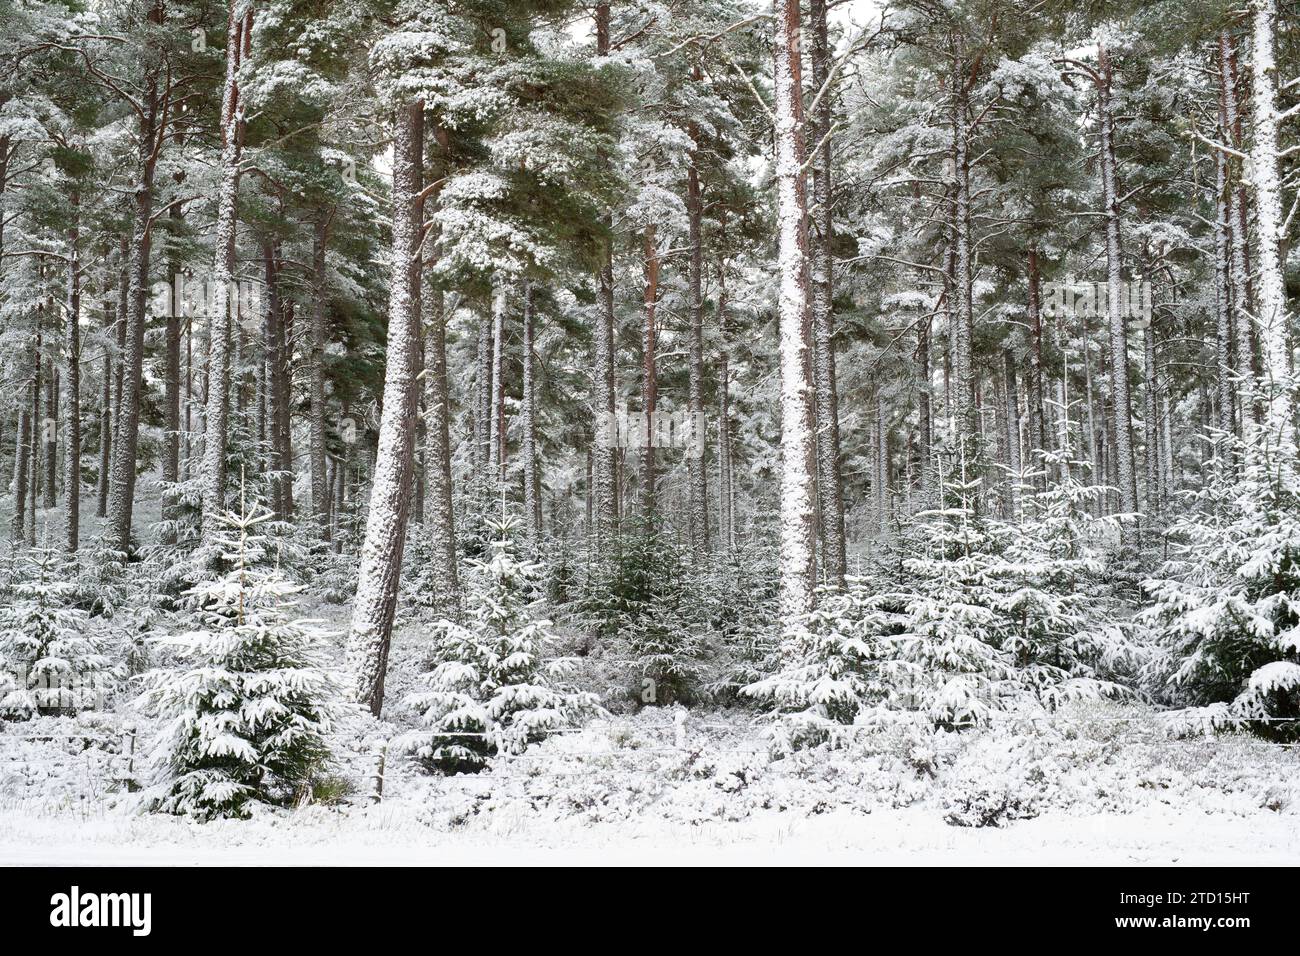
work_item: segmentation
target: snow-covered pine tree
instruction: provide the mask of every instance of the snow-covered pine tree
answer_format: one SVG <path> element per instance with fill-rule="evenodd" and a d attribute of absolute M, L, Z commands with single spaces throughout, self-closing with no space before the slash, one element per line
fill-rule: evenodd
<path fill-rule="evenodd" d="M 255 804 L 288 805 L 309 798 L 328 772 L 331 756 L 326 737 L 344 716 L 341 685 L 323 663 L 323 633 L 314 622 L 288 616 L 299 589 L 279 572 L 252 566 L 266 546 L 259 528 L 273 517 L 267 510 L 221 515 L 222 534 L 215 539 L 225 560 L 235 565 L 224 577 L 198 584 L 190 594 L 200 608 L 195 614 L 196 629 L 161 640 L 189 665 L 146 673 L 140 702 L 146 711 L 166 721 L 150 755 L 155 777 L 145 796 L 150 809 L 204 819 L 249 816 Z"/>
<path fill-rule="evenodd" d="M 536 615 L 539 564 L 521 559 L 514 539 L 521 525 L 516 518 L 488 523 L 493 535 L 491 558 L 469 561 L 467 606 L 464 625 L 444 620 L 434 627 L 429 671 L 423 677 L 425 688 L 407 697 L 405 705 L 420 712 L 424 729 L 409 734 L 404 743 L 424 764 L 448 773 L 481 771 L 492 754 L 517 753 L 550 733 L 600 710 L 595 695 L 568 690 L 558 681 L 573 663 L 565 659 L 545 660 L 546 651 L 554 641 L 550 622 Z"/>
<path fill-rule="evenodd" d="M 108 664 L 85 610 L 69 606 L 77 594 L 66 558 L 49 549 L 34 549 L 19 560 L 18 579 L 13 586 L 13 597 L 0 612 L 0 666 L 7 672 L 7 690 L 0 701 L 0 716 L 14 718 L 45 714 L 69 713 L 100 706 Z"/>

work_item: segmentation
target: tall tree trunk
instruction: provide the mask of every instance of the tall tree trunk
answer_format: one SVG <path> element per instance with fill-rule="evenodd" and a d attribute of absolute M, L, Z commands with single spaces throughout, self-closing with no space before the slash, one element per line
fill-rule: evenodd
<path fill-rule="evenodd" d="M 815 581 L 814 481 L 810 357 L 810 334 L 805 187 L 803 173 L 806 149 L 801 76 L 800 6 L 797 0 L 774 0 L 775 177 L 777 188 L 777 224 L 778 318 L 781 376 L 781 473 L 780 490 L 781 568 L 780 616 L 783 629 L 789 633 L 798 617 L 812 607 Z"/>
<path fill-rule="evenodd" d="M 701 563 L 710 550 L 707 481 L 705 465 L 703 424 L 704 412 L 702 302 L 703 251 L 701 234 L 703 211 L 698 166 L 700 135 L 695 123 L 690 125 L 690 134 L 694 145 L 687 173 L 687 200 L 689 243 L 688 311 L 689 315 L 689 362 L 688 413 L 691 420 L 693 446 L 687 450 L 691 552 L 695 562 Z M 702 79 L 698 63 L 693 70 L 695 81 Z M 698 425 L 700 434 L 693 433 Z"/>
<path fill-rule="evenodd" d="M 833 309 L 831 97 L 828 84 L 830 64 L 826 0 L 812 0 L 810 10 L 812 33 L 811 68 L 815 101 L 809 124 L 814 141 L 812 163 L 813 203 L 812 227 L 809 231 L 813 338 L 813 375 L 815 394 L 815 447 L 817 459 L 817 496 L 823 560 L 823 583 L 842 588 L 846 569 L 846 552 L 835 355 L 833 339 Z"/>
<path fill-rule="evenodd" d="M 732 452 L 732 441 L 730 428 L 729 387 L 730 376 L 729 365 L 730 337 L 728 321 L 728 304 L 726 280 L 726 261 L 720 253 L 718 265 L 718 296 L 717 305 L 719 332 L 718 378 L 719 424 L 718 428 L 719 536 L 721 548 L 729 553 L 734 546 L 734 514 Z M 726 216 L 723 212 L 721 227 L 725 235 Z M 725 237 L 718 244 L 725 247 Z"/>
<path fill-rule="evenodd" d="M 169 246 L 167 273 L 170 292 L 165 321 L 164 362 L 164 445 L 162 457 L 162 479 L 164 483 L 173 486 L 180 480 L 180 420 L 181 310 L 177 308 L 177 288 L 183 281 L 176 245 L 178 228 L 183 218 L 181 202 L 173 202 L 167 212 L 172 224 L 172 242 Z M 177 515 L 176 501 L 165 500 L 162 515 L 165 520 L 175 521 Z M 175 545 L 177 541 L 176 529 L 172 525 L 162 536 L 163 544 Z M 177 172 L 178 182 L 183 178 L 183 173 Z"/>
<path fill-rule="evenodd" d="M 124 553 L 130 550 L 137 472 L 137 456 L 141 402 L 145 328 L 147 320 L 146 297 L 149 285 L 150 235 L 154 196 L 154 176 L 160 147 L 158 126 L 159 100 L 157 67 L 153 67 L 146 73 L 144 101 L 139 120 L 137 173 L 134 194 L 133 222 L 130 249 L 128 304 L 125 327 L 125 351 L 123 355 L 123 384 L 111 473 L 106 531 L 108 540 L 115 549 Z M 156 4 L 148 14 L 151 21 L 161 23 L 163 17 L 161 4 Z"/>
<path fill-rule="evenodd" d="M 1135 467 L 1132 442 L 1132 421 L 1127 349 L 1127 325 L 1122 295 L 1120 217 L 1115 152 L 1115 131 L 1112 101 L 1113 76 L 1110 59 L 1105 47 L 1099 48 L 1100 83 L 1098 87 L 1101 136 L 1101 166 L 1106 237 L 1108 304 L 1108 324 L 1115 452 L 1121 510 L 1131 514 L 1138 511 Z M 1135 541 L 1134 525 L 1125 523 L 1123 536 L 1130 545 Z"/>
<path fill-rule="evenodd" d="M 230 0 L 226 54 L 226 72 L 221 115 L 222 154 L 216 227 L 216 243 L 209 316 L 209 381 L 204 449 L 203 534 L 206 543 L 211 546 L 220 530 L 217 518 L 225 509 L 231 387 L 232 309 L 228 297 L 235 269 L 237 210 L 245 109 L 238 82 L 239 69 L 251 36 L 253 13 L 251 7 L 245 12 L 239 0 Z"/>
<path fill-rule="evenodd" d="M 24 540 L 26 527 L 29 468 L 29 456 L 33 431 L 30 410 L 25 407 L 19 407 L 17 424 L 14 469 L 14 506 L 11 527 L 11 540 L 15 545 Z"/>
<path fill-rule="evenodd" d="M 529 545 L 535 550 L 539 547 L 542 529 L 541 490 L 540 466 L 538 459 L 536 427 L 536 387 L 534 361 L 535 289 L 531 283 L 525 281 L 522 323 L 522 353 L 523 373 L 522 416 L 522 443 L 525 523 Z"/>
<path fill-rule="evenodd" d="M 1290 343 L 1286 285 L 1281 254 L 1283 216 L 1279 161 L 1279 114 L 1276 104 L 1277 70 L 1275 56 L 1277 15 L 1275 0 L 1251 0 L 1250 6 L 1253 29 L 1251 95 L 1253 134 L 1250 153 L 1256 210 L 1256 251 L 1254 262 L 1258 279 L 1258 324 L 1262 367 L 1260 385 L 1265 417 L 1269 445 L 1283 455 L 1295 454 L 1295 441 L 1290 384 Z"/>
<path fill-rule="evenodd" d="M 656 227 L 652 224 L 645 228 L 643 247 L 644 277 L 644 312 L 642 362 L 642 393 L 644 424 L 644 440 L 641 469 L 641 511 L 647 519 L 655 513 L 656 458 L 654 421 L 657 408 L 657 362 L 656 358 L 657 338 L 656 316 L 658 300 L 659 274 L 659 260 L 656 242 Z"/>
<path fill-rule="evenodd" d="M 430 601 L 436 612 L 454 620 L 459 618 L 461 601 L 458 569 L 451 466 L 450 406 L 446 352 L 446 320 L 443 292 L 429 283 L 422 299 L 425 316 L 426 337 L 425 354 L 426 371 L 424 389 L 428 420 L 426 426 L 428 445 L 426 451 L 426 472 L 428 509 L 426 531 L 433 546 L 429 571 L 430 584 L 434 591 Z"/>
<path fill-rule="evenodd" d="M 1239 427 L 1242 436 L 1248 421 L 1258 420 L 1258 408 L 1252 400 L 1251 384 L 1254 380 L 1254 349 L 1252 327 L 1254 319 L 1253 298 L 1248 247 L 1248 201 L 1240 159 L 1226 158 L 1229 182 L 1227 195 L 1231 250 L 1230 269 L 1235 373 L 1239 379 L 1241 391 L 1238 395 Z M 1218 57 L 1221 122 L 1225 129 L 1228 141 L 1238 152 L 1246 149 L 1242 125 L 1243 111 L 1238 103 L 1236 54 L 1231 34 L 1226 29 L 1219 34 Z"/>
<path fill-rule="evenodd" d="M 476 365 L 477 371 L 476 393 L 477 407 L 474 419 L 475 480 L 479 487 L 479 497 L 483 507 L 490 498 L 493 481 L 490 471 L 492 440 L 492 424 L 493 393 L 492 370 L 493 330 L 497 301 L 494 296 L 492 314 L 481 318 L 478 331 Z"/>
<path fill-rule="evenodd" d="M 319 534 L 327 541 L 330 536 L 327 499 L 325 427 L 324 355 L 327 339 L 326 311 L 328 295 L 328 285 L 326 271 L 326 247 L 328 239 L 329 217 L 322 215 L 314 222 L 313 237 L 313 278 L 314 282 L 309 352 L 310 432 L 310 459 L 312 506 Z"/>
<path fill-rule="evenodd" d="M 392 267 L 385 379 L 378 448 L 364 541 L 362 546 L 357 594 L 348 645 L 348 664 L 353 675 L 355 698 L 378 717 L 382 708 L 388 656 L 402 564 L 412 488 L 420 326 L 418 307 L 421 258 L 419 254 L 422 220 L 420 209 L 423 103 L 416 101 L 397 107 L 394 118 Z"/>
<path fill-rule="evenodd" d="M 434 591 L 430 602 L 437 614 L 455 620 L 460 618 L 461 594 L 458 568 L 451 458 L 451 411 L 446 349 L 446 321 L 444 294 L 440 286 L 429 280 L 429 272 L 436 260 L 436 251 L 430 257 L 424 270 L 425 288 L 421 301 L 424 318 L 425 341 L 423 350 L 425 366 L 424 395 L 426 418 L 425 478 L 427 503 L 426 532 L 432 545 L 429 569 L 429 582 Z M 430 172 L 430 179 L 443 178 L 446 170 L 444 155 L 449 141 L 445 130 L 434 126 L 436 163 Z M 436 244 L 430 241 L 430 247 L 436 250 Z"/>
<path fill-rule="evenodd" d="M 1043 336 L 1040 291 L 1040 271 L 1037 246 L 1032 244 L 1027 253 L 1028 291 L 1028 313 L 1031 339 L 1029 353 L 1030 362 L 1029 403 L 1029 423 L 1031 451 L 1046 451 L 1048 439 L 1043 359 Z M 1042 486 L 1042 478 L 1035 482 Z"/>
<path fill-rule="evenodd" d="M 1228 165 L 1227 158 L 1222 151 L 1215 150 L 1215 274 L 1214 278 L 1215 298 L 1215 346 L 1218 410 L 1217 427 L 1225 438 L 1233 432 L 1235 418 L 1231 355 L 1233 315 L 1229 281 L 1231 272 Z M 1224 92 L 1220 90 L 1219 104 L 1220 134 L 1224 141 L 1230 137 L 1226 123 Z"/>
<path fill-rule="evenodd" d="M 1021 450 L 1019 395 L 1019 383 L 1016 362 L 1010 349 L 1004 349 L 1005 386 L 1008 464 L 1012 477 L 1013 499 L 1016 493 L 1015 489 L 1019 485 L 1024 468 Z"/>
<path fill-rule="evenodd" d="M 978 435 L 975 396 L 976 386 L 972 352 L 973 324 L 973 277 L 970 200 L 969 111 L 968 92 L 960 39 L 954 38 L 954 64 L 951 112 L 953 184 L 953 269 L 954 323 L 951 332 L 954 386 L 953 416 L 956 441 L 967 444 Z"/>
<path fill-rule="evenodd" d="M 66 547 L 69 552 L 78 551 L 81 484 L 80 367 L 80 317 L 81 303 L 78 210 L 78 196 L 74 193 L 71 197 L 74 219 L 68 234 L 69 252 L 67 312 L 65 328 L 63 385 L 64 393 L 62 408 L 66 423 L 64 430 L 65 454 L 64 487 L 65 497 Z"/>
<path fill-rule="evenodd" d="M 617 527 L 618 507 L 616 477 L 616 444 L 612 429 L 615 411 L 614 300 L 614 284 L 612 262 L 612 217 L 607 215 L 603 221 L 607 235 L 602 245 L 598 281 L 598 305 L 594 335 L 592 387 L 594 518 L 595 541 L 598 545 L 609 540 Z M 597 57 L 605 58 L 610 54 L 610 4 L 601 2 L 596 8 Z"/>
<path fill-rule="evenodd" d="M 491 365 L 489 475 L 489 501 L 493 496 L 492 492 L 498 492 L 506 477 L 507 424 L 505 415 L 504 348 L 505 329 L 504 324 L 508 301 L 508 290 L 503 282 L 494 300 Z"/>

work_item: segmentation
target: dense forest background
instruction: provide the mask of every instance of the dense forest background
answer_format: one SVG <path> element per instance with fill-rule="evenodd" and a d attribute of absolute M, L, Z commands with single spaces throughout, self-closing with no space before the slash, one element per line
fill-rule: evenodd
<path fill-rule="evenodd" d="M 468 0 L 107 0 L 95 3 L 1 0 L 0 16 L 0 467 L 4 476 L 0 709 L 10 722 L 128 703 L 162 720 L 156 807 L 215 815 L 299 793 L 329 757 L 329 735 L 357 705 L 409 728 L 408 748 L 428 770 L 472 770 L 598 712 L 674 704 L 768 714 L 784 746 L 832 744 L 902 717 L 948 732 L 1102 697 L 1140 704 L 1189 725 L 1294 739 L 1300 717 L 1300 501 L 1294 386 L 1300 162 L 1300 12 L 1290 0 L 1130 3 L 980 0 L 611 2 Z"/>

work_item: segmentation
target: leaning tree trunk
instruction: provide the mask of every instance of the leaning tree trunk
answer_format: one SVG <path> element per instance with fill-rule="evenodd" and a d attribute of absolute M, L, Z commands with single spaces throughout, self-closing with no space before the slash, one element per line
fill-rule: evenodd
<path fill-rule="evenodd" d="M 812 227 L 809 235 L 812 303 L 813 353 L 812 361 L 815 398 L 817 481 L 824 582 L 842 588 L 846 569 L 846 545 L 840 455 L 836 362 L 833 340 L 833 313 L 831 97 L 826 87 L 829 78 L 830 56 L 825 0 L 812 0 L 810 11 L 812 27 L 812 87 L 817 98 L 809 124 L 815 141 L 812 164 L 813 204 Z"/>
<path fill-rule="evenodd" d="M 1251 0 L 1253 35 L 1252 53 L 1251 106 L 1254 133 L 1250 151 L 1256 210 L 1256 253 L 1254 259 L 1257 277 L 1258 321 L 1262 365 L 1260 383 L 1269 444 L 1282 456 L 1295 453 L 1295 441 L 1290 390 L 1290 344 L 1286 286 L 1281 255 L 1283 215 L 1279 162 L 1279 114 L 1276 104 L 1276 0 Z"/>
<path fill-rule="evenodd" d="M 781 470 L 780 493 L 781 559 L 780 621 L 783 629 L 789 634 L 800 615 L 812 608 L 815 582 L 815 545 L 813 448 L 810 361 L 806 202 L 803 170 L 805 159 L 805 126 L 802 98 L 800 35 L 800 6 L 797 0 L 774 0 L 775 177 L 777 188 L 777 227 L 778 317 L 781 375 Z"/>
<path fill-rule="evenodd" d="M 347 660 L 354 680 L 354 697 L 378 716 L 382 708 L 388 656 L 403 558 L 412 487 L 417 400 L 420 323 L 418 308 L 421 258 L 419 252 L 422 218 L 420 209 L 423 105 L 419 100 L 396 108 L 394 122 L 392 266 L 386 364 L 379 441 L 360 565 L 355 607 L 348 642 Z"/>
<path fill-rule="evenodd" d="M 205 436 L 202 515 L 204 541 L 212 546 L 219 531 L 217 518 L 225 509 L 231 380 L 231 347 L 232 329 L 229 295 L 235 268 L 237 209 L 244 121 L 244 104 L 238 82 L 240 65 L 251 39 L 253 10 L 242 11 L 240 0 L 231 0 L 227 40 L 226 73 L 221 116 L 221 175 L 217 200 L 216 242 L 209 316 L 209 377 Z"/>

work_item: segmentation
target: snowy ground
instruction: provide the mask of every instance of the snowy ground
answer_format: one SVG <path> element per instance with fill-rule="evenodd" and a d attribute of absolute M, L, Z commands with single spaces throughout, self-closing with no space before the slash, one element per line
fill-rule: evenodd
<path fill-rule="evenodd" d="M 678 747 L 671 711 L 622 716 L 555 739 L 477 776 L 433 777 L 398 755 L 389 756 L 383 803 L 370 803 L 371 748 L 381 727 L 338 741 L 351 794 L 336 805 L 264 813 L 252 820 L 202 824 L 140 813 L 116 782 L 125 764 L 117 718 L 46 719 L 4 726 L 0 734 L 0 863 L 83 865 L 164 864 L 494 864 L 510 862 L 664 864 L 710 863 L 1257 864 L 1300 864 L 1300 753 L 1243 737 L 1158 741 L 1141 711 L 1110 709 L 1066 715 L 1058 726 L 933 735 L 901 731 L 872 736 L 853 750 L 771 759 L 753 717 L 730 714 L 691 715 L 684 748 Z M 76 732 L 99 735 L 91 741 L 29 739 L 34 735 Z"/>

